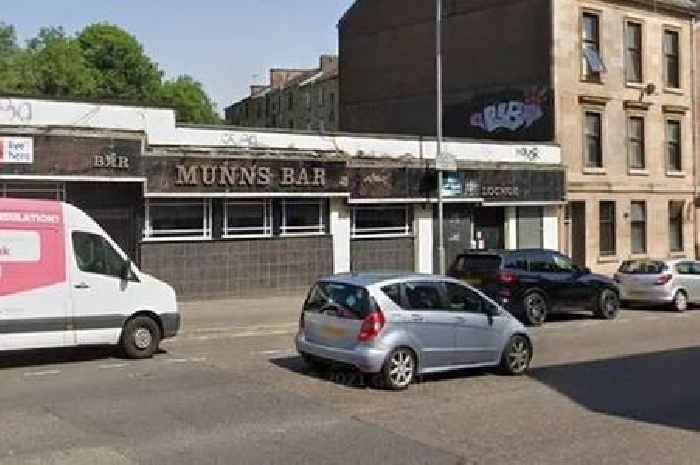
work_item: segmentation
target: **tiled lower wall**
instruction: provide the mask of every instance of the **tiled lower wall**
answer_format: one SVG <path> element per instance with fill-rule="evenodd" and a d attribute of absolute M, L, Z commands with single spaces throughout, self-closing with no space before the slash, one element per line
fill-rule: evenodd
<path fill-rule="evenodd" d="M 333 259 L 332 238 L 328 236 L 261 240 L 220 241 L 183 243 L 142 243 L 141 248 L 141 266 L 142 270 L 170 284 L 176 289 L 178 297 L 186 300 L 260 295 L 271 292 L 280 293 L 307 289 L 318 277 L 333 274 Z"/>
<path fill-rule="evenodd" d="M 351 267 L 353 272 L 374 271 L 414 271 L 414 240 L 412 236 L 405 238 L 377 239 L 371 239 L 353 240 L 351 244 Z"/>

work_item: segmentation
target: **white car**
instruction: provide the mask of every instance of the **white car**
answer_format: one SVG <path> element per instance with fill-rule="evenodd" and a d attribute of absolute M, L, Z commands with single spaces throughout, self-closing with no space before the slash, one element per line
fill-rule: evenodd
<path fill-rule="evenodd" d="M 175 293 L 172 287 L 138 270 L 125 254 L 96 222 L 79 209 L 63 202 L 16 199 L 0 199 L 0 350 L 15 350 L 90 345 L 120 345 L 129 358 L 146 358 L 152 356 L 162 339 L 175 336 L 181 325 Z"/>

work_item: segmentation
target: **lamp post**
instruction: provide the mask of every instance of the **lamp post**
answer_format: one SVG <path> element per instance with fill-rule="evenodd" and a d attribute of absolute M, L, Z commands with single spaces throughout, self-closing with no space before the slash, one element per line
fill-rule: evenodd
<path fill-rule="evenodd" d="M 443 198 L 442 194 L 443 176 L 443 170 L 441 165 L 443 128 L 442 84 L 442 0 L 436 0 L 436 84 L 437 94 L 436 98 L 437 104 L 436 113 L 437 113 L 436 154 L 436 167 L 438 171 L 438 216 L 439 226 L 438 230 L 439 238 L 438 242 L 439 266 L 439 274 L 445 275 L 445 256 L 443 214 Z"/>

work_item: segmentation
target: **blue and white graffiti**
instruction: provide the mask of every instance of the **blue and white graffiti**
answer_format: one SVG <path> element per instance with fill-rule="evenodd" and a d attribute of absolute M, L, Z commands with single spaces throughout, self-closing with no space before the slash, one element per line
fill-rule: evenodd
<path fill-rule="evenodd" d="M 480 111 L 469 115 L 469 125 L 483 130 L 490 133 L 500 129 L 505 129 L 511 131 L 517 131 L 523 128 L 528 128 L 544 116 L 544 108 L 547 97 L 547 89 L 533 88 L 526 92 L 522 100 L 513 99 L 507 101 L 497 102 L 486 106 Z"/>

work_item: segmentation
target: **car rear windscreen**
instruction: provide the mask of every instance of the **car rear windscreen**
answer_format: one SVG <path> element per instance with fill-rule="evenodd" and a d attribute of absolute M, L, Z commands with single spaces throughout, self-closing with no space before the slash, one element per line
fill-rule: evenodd
<path fill-rule="evenodd" d="M 460 258 L 462 271 L 474 273 L 489 273 L 498 271 L 501 266 L 501 257 L 496 255 L 466 255 Z"/>
<path fill-rule="evenodd" d="M 342 318 L 353 319 L 364 319 L 370 312 L 370 297 L 368 291 L 361 287 L 342 283 L 332 282 L 318 282 L 311 290 L 305 302 L 304 307 L 305 312 L 319 313 Z"/>
<path fill-rule="evenodd" d="M 625 274 L 660 274 L 667 270 L 667 267 L 665 263 L 660 261 L 638 260 L 629 260 L 622 263 L 618 271 Z"/>

